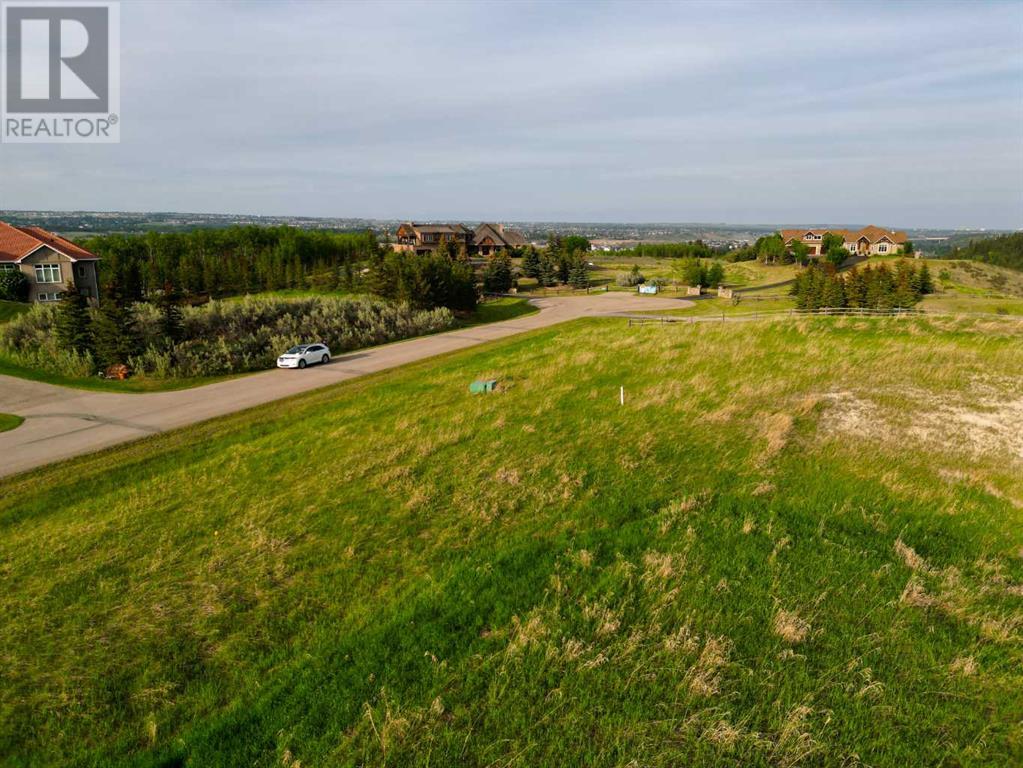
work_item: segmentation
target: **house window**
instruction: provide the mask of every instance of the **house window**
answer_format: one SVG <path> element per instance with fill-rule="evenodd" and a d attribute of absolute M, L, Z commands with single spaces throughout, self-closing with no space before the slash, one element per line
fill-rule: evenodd
<path fill-rule="evenodd" d="M 86 275 L 86 268 L 84 264 L 77 264 L 77 272 L 78 276 L 84 278 Z"/>
<path fill-rule="evenodd" d="M 35 266 L 36 283 L 61 283 L 61 273 L 59 264 L 40 264 Z"/>
<path fill-rule="evenodd" d="M 887 244 L 880 244 L 878 247 L 878 252 L 881 253 L 886 253 L 888 249 L 888 248 Z"/>
<path fill-rule="evenodd" d="M 0 271 L 12 271 L 17 269 L 17 265 L 10 263 L 0 263 Z"/>
<path fill-rule="evenodd" d="M 41 302 L 47 302 L 58 301 L 62 298 L 63 294 L 61 293 L 54 292 L 50 293 L 42 293 L 38 294 L 38 300 Z"/>

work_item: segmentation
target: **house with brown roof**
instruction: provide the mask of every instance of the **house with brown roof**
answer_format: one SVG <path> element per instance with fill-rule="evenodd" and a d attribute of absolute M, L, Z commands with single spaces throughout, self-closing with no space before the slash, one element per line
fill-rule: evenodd
<path fill-rule="evenodd" d="M 471 251 L 473 246 L 473 232 L 461 224 L 424 224 L 412 222 L 405 222 L 399 226 L 396 235 L 396 242 L 392 244 L 392 248 L 397 251 L 407 251 L 422 254 L 430 253 L 442 244 L 448 242 L 453 242 L 465 248 L 467 252 Z"/>
<path fill-rule="evenodd" d="M 798 241 L 806 245 L 811 256 L 821 255 L 823 237 L 827 234 L 840 235 L 843 239 L 843 246 L 853 255 L 888 255 L 902 252 L 905 248 L 908 238 L 905 232 L 893 231 L 871 225 L 855 231 L 840 229 L 815 228 L 801 229 L 782 229 L 780 233 L 786 246 Z"/>
<path fill-rule="evenodd" d="M 20 270 L 29 280 L 29 300 L 35 302 L 58 301 L 66 290 L 73 284 L 84 296 L 94 301 L 98 300 L 97 256 L 66 239 L 37 227 L 19 227 L 0 222 L 0 270 Z"/>
<path fill-rule="evenodd" d="M 519 231 L 501 224 L 487 223 L 482 223 L 475 228 L 473 244 L 475 251 L 482 255 L 486 256 L 506 250 L 526 246 L 528 242 L 523 234 Z"/>

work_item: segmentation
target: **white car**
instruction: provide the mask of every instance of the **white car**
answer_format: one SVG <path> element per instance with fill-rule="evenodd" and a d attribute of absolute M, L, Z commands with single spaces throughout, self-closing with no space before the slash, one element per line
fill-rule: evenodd
<path fill-rule="evenodd" d="M 324 343 L 314 343 L 295 346 L 277 358 L 277 368 L 295 368 L 304 369 L 308 365 L 318 363 L 328 363 L 330 359 L 330 350 Z"/>

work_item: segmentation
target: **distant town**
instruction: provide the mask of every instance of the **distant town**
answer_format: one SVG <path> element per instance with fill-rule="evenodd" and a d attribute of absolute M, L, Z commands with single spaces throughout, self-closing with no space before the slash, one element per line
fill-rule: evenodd
<path fill-rule="evenodd" d="M 34 226 L 59 233 L 72 239 L 80 236 L 117 233 L 184 232 L 199 229 L 218 229 L 234 226 L 290 226 L 307 230 L 346 232 L 373 230 L 383 242 L 396 239 L 398 230 L 408 219 L 379 219 L 336 217 L 272 216 L 167 212 L 111 212 L 0 210 L 0 220 L 19 226 Z M 580 235 L 588 238 L 594 250 L 610 252 L 629 249 L 640 243 L 701 241 L 715 250 L 727 250 L 750 245 L 759 237 L 782 229 L 805 226 L 807 222 L 788 222 L 741 224 L 695 222 L 685 223 L 636 223 L 525 221 L 504 221 L 505 225 L 519 232 L 527 242 L 539 245 L 545 242 L 548 234 L 553 231 L 563 236 Z M 1005 231 L 966 228 L 926 229 L 903 228 L 921 252 L 940 253 L 979 236 L 1001 234 Z M 810 222 L 813 227 L 856 230 L 870 222 Z M 415 219 L 423 224 L 449 224 L 450 220 Z M 468 229 L 475 229 L 483 222 L 466 219 L 463 223 Z"/>

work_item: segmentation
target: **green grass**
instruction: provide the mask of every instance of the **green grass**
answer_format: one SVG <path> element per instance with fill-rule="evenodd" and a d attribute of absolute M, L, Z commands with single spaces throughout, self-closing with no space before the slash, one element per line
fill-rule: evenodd
<path fill-rule="evenodd" d="M 669 295 L 682 295 L 675 287 L 683 283 L 679 269 L 683 260 L 678 259 L 645 257 L 631 260 L 610 254 L 591 253 L 588 258 L 593 264 L 589 271 L 593 287 L 602 289 L 606 286 L 609 290 L 635 292 L 635 288 L 619 286 L 616 282 L 617 277 L 630 272 L 634 264 L 639 266 L 643 275 L 649 280 L 660 278 L 670 283 L 663 291 Z M 794 265 L 767 265 L 753 262 L 724 263 L 727 285 L 746 291 L 785 294 L 798 268 Z M 519 291 L 539 293 L 544 295 L 569 294 L 574 292 L 568 285 L 545 289 L 539 288 L 534 278 L 519 278 Z"/>
<path fill-rule="evenodd" d="M 85 390 L 115 392 L 147 392 L 170 391 L 199 386 L 247 374 L 240 374 L 214 377 L 179 379 L 161 379 L 141 377 L 124 380 L 103 379 L 98 376 L 85 378 L 66 376 L 20 365 L 0 352 L 0 375 L 12 376 L 39 382 Z"/>
<path fill-rule="evenodd" d="M 711 296 L 706 298 L 694 299 L 691 307 L 658 311 L 654 310 L 642 312 L 646 314 L 672 316 L 702 316 L 748 314 L 752 315 L 758 312 L 774 312 L 795 308 L 795 301 L 788 297 L 772 297 L 758 298 L 742 297 L 737 304 L 733 300 Z"/>
<path fill-rule="evenodd" d="M 1023 315 L 1023 298 L 1007 296 L 1003 297 L 981 297 L 957 295 L 944 292 L 926 296 L 918 308 L 929 311 L 952 313 L 989 313 L 1009 315 Z"/>
<path fill-rule="evenodd" d="M 32 306 L 24 303 L 0 300 L 0 324 L 8 322 L 16 317 L 29 311 Z"/>
<path fill-rule="evenodd" d="M 16 428 L 24 422 L 24 418 L 13 414 L 0 413 L 0 432 L 5 432 Z"/>
<path fill-rule="evenodd" d="M 522 298 L 502 297 L 481 302 L 474 313 L 469 317 L 459 321 L 460 327 L 469 327 L 482 324 L 510 320 L 520 316 L 532 314 L 539 311 L 536 307 L 529 303 L 528 299 Z"/>
<path fill-rule="evenodd" d="M 562 325 L 292 399 L 0 482 L 0 761 L 10 765 L 506 765 L 795 766 L 1018 765 L 1023 759 L 1023 484 L 1019 388 L 1023 345 L 1015 322 L 808 319 L 774 323 L 629 326 L 619 318 Z M 478 377 L 498 378 L 499 392 L 472 397 L 466 384 Z"/>

